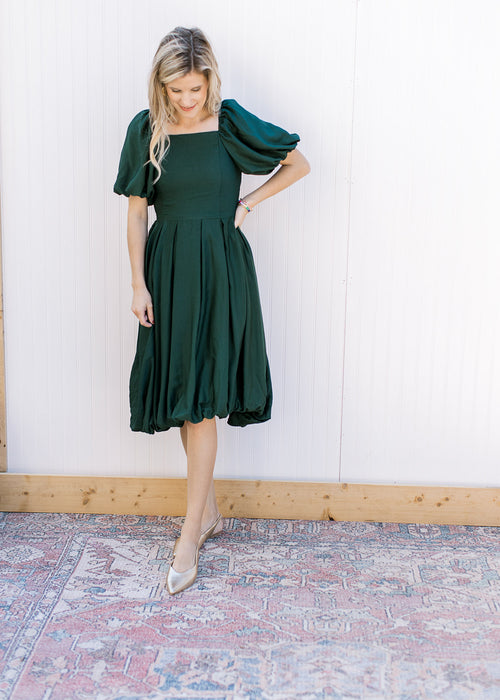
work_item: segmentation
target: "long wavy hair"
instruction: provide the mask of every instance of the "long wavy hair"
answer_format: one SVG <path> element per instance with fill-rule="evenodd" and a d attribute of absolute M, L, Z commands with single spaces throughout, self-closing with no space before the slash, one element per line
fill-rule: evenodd
<path fill-rule="evenodd" d="M 220 92 L 221 81 L 217 62 L 209 41 L 199 28 L 176 27 L 162 39 L 154 56 L 149 81 L 148 92 L 151 130 L 152 134 L 149 151 L 150 160 L 158 172 L 155 182 L 159 179 L 161 172 L 161 162 L 168 150 L 170 143 L 167 125 L 177 123 L 175 111 L 163 86 L 193 71 L 205 74 L 208 82 L 207 98 L 205 106 L 209 113 L 213 115 L 217 114 L 221 105 Z"/>

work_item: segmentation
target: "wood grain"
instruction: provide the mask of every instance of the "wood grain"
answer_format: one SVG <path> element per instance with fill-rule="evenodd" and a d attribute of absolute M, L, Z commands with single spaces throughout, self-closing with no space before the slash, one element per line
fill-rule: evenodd
<path fill-rule="evenodd" d="M 350 521 L 475 525 L 500 526 L 500 488 L 470 488 L 438 486 L 294 482 L 258 480 L 220 480 L 214 480 L 220 509 L 224 517 Z M 161 478 L 0 474 L 0 511 L 31 512 L 67 512 L 181 516 L 185 514 L 186 500 L 186 479 Z"/>

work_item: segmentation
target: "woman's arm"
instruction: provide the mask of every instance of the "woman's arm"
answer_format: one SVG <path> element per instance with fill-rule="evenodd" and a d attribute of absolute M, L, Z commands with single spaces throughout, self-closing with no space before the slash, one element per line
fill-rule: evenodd
<path fill-rule="evenodd" d="M 289 152 L 285 160 L 281 161 L 279 170 L 261 186 L 243 198 L 252 210 L 257 204 L 281 191 L 306 175 L 310 172 L 311 169 L 306 157 L 296 148 Z M 235 216 L 235 227 L 240 226 L 248 212 L 241 204 L 237 208 Z"/>
<path fill-rule="evenodd" d="M 146 286 L 144 275 L 144 260 L 148 226 L 148 203 L 146 198 L 135 196 L 130 196 L 129 201 L 127 225 L 127 239 L 132 275 L 133 299 L 131 309 L 143 326 L 151 327 L 154 322 L 152 302 L 152 298 Z"/>

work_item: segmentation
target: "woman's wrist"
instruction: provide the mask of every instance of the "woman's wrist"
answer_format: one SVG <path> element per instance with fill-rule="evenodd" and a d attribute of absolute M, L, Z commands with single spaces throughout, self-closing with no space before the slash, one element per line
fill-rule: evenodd
<path fill-rule="evenodd" d="M 134 292 L 146 290 L 147 288 L 146 284 L 144 279 L 140 281 L 132 281 L 131 285 L 133 289 Z"/>
<path fill-rule="evenodd" d="M 258 190 L 255 190 L 246 195 L 242 196 L 239 201 L 245 202 L 252 211 L 253 211 L 262 200 L 262 198 Z"/>
<path fill-rule="evenodd" d="M 250 213 L 253 209 L 253 208 L 249 202 L 248 199 L 242 198 L 238 199 L 238 204 L 245 209 L 247 213 Z"/>

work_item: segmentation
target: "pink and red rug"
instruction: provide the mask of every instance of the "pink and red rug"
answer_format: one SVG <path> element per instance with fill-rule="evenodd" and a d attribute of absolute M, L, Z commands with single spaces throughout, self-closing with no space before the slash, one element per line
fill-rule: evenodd
<path fill-rule="evenodd" d="M 490 527 L 442 526 L 287 520 L 225 519 L 225 534 L 206 542 L 201 551 L 198 578 L 192 587 L 173 597 L 163 587 L 172 548 L 183 518 L 94 515 L 5 513 L 0 514 L 0 698 L 20 700 L 154 700 L 162 698 L 223 699 L 405 698 L 500 699 L 500 530 Z"/>

